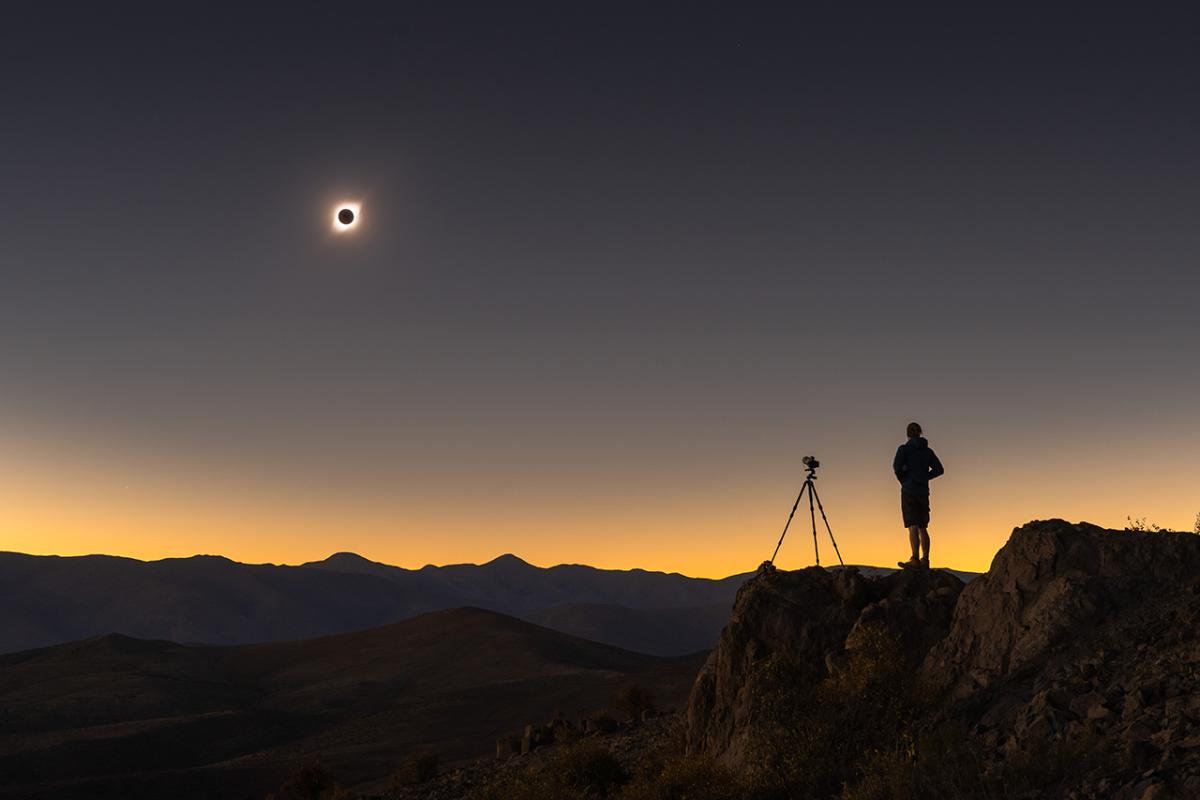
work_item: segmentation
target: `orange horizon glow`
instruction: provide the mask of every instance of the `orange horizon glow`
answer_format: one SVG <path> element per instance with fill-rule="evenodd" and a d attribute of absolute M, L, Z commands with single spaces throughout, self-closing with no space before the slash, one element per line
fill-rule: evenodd
<path fill-rule="evenodd" d="M 244 563 L 296 564 L 324 559 L 334 552 L 352 551 L 374 561 L 415 569 L 428 564 L 483 563 L 508 551 L 540 567 L 574 562 L 609 569 L 637 568 L 712 578 L 752 571 L 771 554 L 799 485 L 776 474 L 747 475 L 742 484 L 693 489 L 664 482 L 661 491 L 642 490 L 618 478 L 595 494 L 538 486 L 429 493 L 401 499 L 284 485 L 250 487 L 243 482 L 187 474 L 76 452 L 16 448 L 0 454 L 0 550 L 63 556 L 99 553 L 148 560 L 213 553 Z M 970 469 L 956 457 L 948 462 L 948 478 L 933 483 L 933 565 L 983 572 L 1015 527 L 1034 519 L 1058 517 L 1121 529 L 1130 516 L 1189 531 L 1195 518 L 1183 464 L 1159 463 L 1163 473 L 1178 476 L 1175 481 L 1129 478 L 1122 493 L 1110 492 L 1100 459 L 1095 467 L 1078 466 L 1073 477 L 1057 463 L 1046 464 L 1046 473 L 1062 476 L 1046 484 L 1043 473 L 1007 478 L 1000 472 Z M 827 456 L 818 485 L 846 563 L 888 567 L 907 555 L 906 532 L 900 527 L 894 483 L 885 469 L 833 466 Z M 804 508 L 799 510 L 776 563 L 785 569 L 813 564 L 811 528 Z M 823 528 L 819 530 L 822 565 L 837 563 Z"/>

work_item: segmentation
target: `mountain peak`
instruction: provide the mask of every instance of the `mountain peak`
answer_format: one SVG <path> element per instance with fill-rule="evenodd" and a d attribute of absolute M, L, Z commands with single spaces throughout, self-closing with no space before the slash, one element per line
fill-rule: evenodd
<path fill-rule="evenodd" d="M 336 563 L 349 564 L 356 563 L 361 564 L 376 563 L 359 554 L 348 551 L 340 551 L 332 554 L 320 563 Z"/>
<path fill-rule="evenodd" d="M 332 554 L 324 560 L 304 563 L 301 567 L 353 574 L 363 574 L 390 577 L 406 571 L 401 568 L 374 561 L 354 552 L 341 551 Z"/>
<path fill-rule="evenodd" d="M 202 553 L 184 557 L 171 557 L 160 559 L 155 563 L 167 564 L 174 563 L 184 563 L 214 565 L 235 565 L 240 564 L 225 556 L 217 554 L 204 554 Z"/>
<path fill-rule="evenodd" d="M 532 565 L 517 556 L 510 553 L 505 553 L 486 563 L 484 566 L 506 567 L 510 568 L 517 567 L 532 567 Z"/>

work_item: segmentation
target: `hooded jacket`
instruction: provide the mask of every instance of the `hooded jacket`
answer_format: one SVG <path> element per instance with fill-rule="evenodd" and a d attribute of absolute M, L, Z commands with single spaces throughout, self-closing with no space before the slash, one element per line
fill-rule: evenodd
<path fill-rule="evenodd" d="M 901 484 L 902 492 L 910 494 L 929 494 L 929 481 L 944 474 L 944 468 L 934 451 L 929 447 L 926 439 L 922 437 L 913 437 L 898 448 L 893 464 L 894 473 Z"/>

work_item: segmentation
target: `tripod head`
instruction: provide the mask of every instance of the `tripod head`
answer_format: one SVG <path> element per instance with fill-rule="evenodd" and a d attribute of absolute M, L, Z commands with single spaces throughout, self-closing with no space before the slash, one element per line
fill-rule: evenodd
<path fill-rule="evenodd" d="M 806 480 L 815 480 L 816 476 L 815 472 L 820 465 L 820 463 L 814 456 L 805 456 L 801 458 L 807 473 Z"/>

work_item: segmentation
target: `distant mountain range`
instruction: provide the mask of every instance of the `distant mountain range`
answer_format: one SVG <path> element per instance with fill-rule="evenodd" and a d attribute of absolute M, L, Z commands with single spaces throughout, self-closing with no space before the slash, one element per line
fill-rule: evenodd
<path fill-rule="evenodd" d="M 140 638 L 189 643 L 230 644 L 291 640 L 381 626 L 428 612 L 470 606 L 523 618 L 562 632 L 652 655 L 679 655 L 713 647 L 737 592 L 749 573 L 717 580 L 641 570 L 605 570 L 579 565 L 536 567 L 510 554 L 481 565 L 428 566 L 412 570 L 375 562 L 352 553 L 337 553 L 324 560 L 296 566 L 253 565 L 209 555 L 148 561 L 101 555 L 66 557 L 0 553 L 0 652 L 10 652 L 114 633 Z"/>
<path fill-rule="evenodd" d="M 148 561 L 101 555 L 63 557 L 0 553 L 0 652 L 11 652 L 111 633 L 186 643 L 234 644 L 288 640 L 376 627 L 432 611 L 471 606 L 547 623 L 566 632 L 596 635 L 600 641 L 660 655 L 676 655 L 712 647 L 745 574 L 717 580 L 640 570 L 604 570 L 574 564 L 539 569 L 510 554 L 481 565 L 464 564 L 411 570 L 374 562 L 352 553 L 338 553 L 324 560 L 296 566 L 242 564 L 216 555 Z"/>
<path fill-rule="evenodd" d="M 183 645 L 113 634 L 0 657 L 0 796 L 54 800 L 83 797 L 260 799 L 306 756 L 317 751 L 338 781 L 349 786 L 386 777 L 412 752 L 424 749 L 450 762 L 491 752 L 499 735 L 520 731 L 527 722 L 548 722 L 558 711 L 573 719 L 609 707 L 618 688 L 632 682 L 652 690 L 663 707 L 681 707 L 704 655 L 669 659 L 643 655 L 583 640 L 482 609 L 465 608 L 433 613 L 378 628 L 298 641 L 236 646 Z"/>

